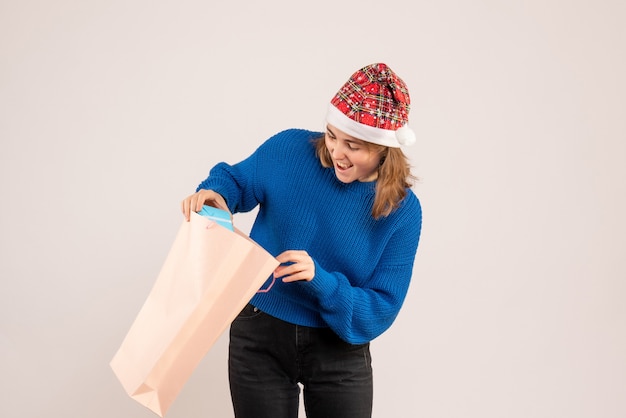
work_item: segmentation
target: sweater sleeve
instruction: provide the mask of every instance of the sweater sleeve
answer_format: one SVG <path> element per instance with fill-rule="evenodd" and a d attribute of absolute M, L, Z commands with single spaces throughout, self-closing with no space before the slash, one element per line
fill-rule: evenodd
<path fill-rule="evenodd" d="M 232 213 L 247 212 L 255 208 L 258 204 L 263 203 L 265 196 L 265 187 L 272 184 L 272 169 L 277 165 L 281 158 L 293 151 L 295 144 L 300 143 L 308 144 L 309 140 L 319 134 L 296 129 L 288 129 L 273 136 L 260 145 L 252 155 L 240 162 L 233 165 L 222 162 L 218 164 L 211 169 L 208 177 L 197 187 L 196 191 L 203 189 L 213 190 L 223 196 L 229 208 Z M 294 141 L 294 136 L 301 141 Z"/>
<path fill-rule="evenodd" d="M 412 275 L 413 265 L 421 228 L 421 209 L 416 198 L 414 207 L 408 209 L 416 213 L 411 223 L 398 229 L 388 244 L 383 257 L 366 285 L 359 287 L 352 285 L 348 277 L 341 273 L 327 271 L 315 261 L 315 277 L 311 282 L 301 282 L 317 299 L 321 314 L 326 323 L 344 340 L 353 344 L 361 344 L 372 340 L 388 329 L 396 318 L 407 294 Z"/>
<path fill-rule="evenodd" d="M 236 164 L 232 165 L 223 162 L 219 163 L 211 169 L 208 177 L 197 187 L 196 191 L 202 189 L 213 190 L 223 196 L 229 208 L 232 213 L 247 212 L 255 208 L 260 202 L 257 185 L 255 182 L 259 150 L 258 150 L 246 159 Z"/>

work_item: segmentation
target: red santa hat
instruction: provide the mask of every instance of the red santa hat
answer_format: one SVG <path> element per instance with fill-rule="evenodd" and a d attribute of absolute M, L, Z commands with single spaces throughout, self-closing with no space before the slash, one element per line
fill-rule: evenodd
<path fill-rule="evenodd" d="M 408 117 L 410 106 L 410 98 L 407 86 L 386 64 L 376 63 L 367 66 L 354 73 L 331 100 L 327 115 L 327 122 L 335 127 L 356 138 L 369 142 L 385 146 L 398 148 L 402 145 L 412 145 L 416 140 L 414 132 L 408 127 Z"/>

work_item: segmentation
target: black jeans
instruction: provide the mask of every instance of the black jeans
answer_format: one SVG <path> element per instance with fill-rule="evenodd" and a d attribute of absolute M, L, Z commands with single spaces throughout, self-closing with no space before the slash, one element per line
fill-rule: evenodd
<path fill-rule="evenodd" d="M 373 387 L 371 361 L 369 344 L 353 345 L 344 342 L 331 329 L 306 327 L 290 324 L 266 314 L 249 304 L 232 323 L 230 331 L 229 362 L 229 380 L 234 411 L 237 418 L 294 418 L 298 416 L 300 384 L 304 387 L 303 396 L 307 418 L 370 418 L 372 411 Z"/>

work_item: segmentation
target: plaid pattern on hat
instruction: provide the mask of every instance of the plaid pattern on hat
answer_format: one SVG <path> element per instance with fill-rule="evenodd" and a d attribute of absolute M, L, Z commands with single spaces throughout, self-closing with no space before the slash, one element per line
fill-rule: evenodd
<path fill-rule="evenodd" d="M 410 98 L 407 86 L 386 64 L 376 63 L 365 67 L 354 73 L 331 100 L 327 120 L 331 124 L 351 135 L 366 141 L 386 146 L 397 147 L 414 142 L 414 136 L 410 139 L 412 131 L 407 132 L 408 115 L 410 108 Z M 395 135 L 400 129 L 400 135 Z"/>

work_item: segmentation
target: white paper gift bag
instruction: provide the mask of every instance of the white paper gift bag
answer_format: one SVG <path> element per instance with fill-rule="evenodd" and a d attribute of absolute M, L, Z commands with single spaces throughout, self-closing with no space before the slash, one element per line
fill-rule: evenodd
<path fill-rule="evenodd" d="M 233 232 L 204 217 L 192 212 L 189 222 L 183 222 L 156 281 L 143 306 L 110 364 L 114 372 L 127 393 L 137 401 L 162 417 L 171 405 L 193 371 L 211 347 L 279 264 L 277 260 L 257 244 L 238 231 Z"/>

